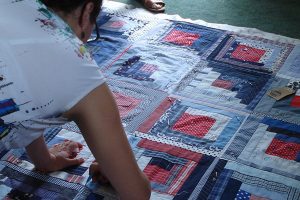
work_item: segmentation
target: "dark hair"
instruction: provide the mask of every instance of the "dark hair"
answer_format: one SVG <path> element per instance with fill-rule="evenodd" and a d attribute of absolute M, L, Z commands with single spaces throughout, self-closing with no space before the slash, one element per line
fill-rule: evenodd
<path fill-rule="evenodd" d="M 95 22 L 98 15 L 99 15 L 102 4 L 102 0 L 39 0 L 43 3 L 48 7 L 54 10 L 61 11 L 67 14 L 71 13 L 73 11 L 78 8 L 78 7 L 83 6 L 82 13 L 87 3 L 91 2 L 94 3 L 94 9 L 91 14 L 90 17 L 90 21 L 94 23 Z M 80 24 L 82 20 L 80 15 Z"/>

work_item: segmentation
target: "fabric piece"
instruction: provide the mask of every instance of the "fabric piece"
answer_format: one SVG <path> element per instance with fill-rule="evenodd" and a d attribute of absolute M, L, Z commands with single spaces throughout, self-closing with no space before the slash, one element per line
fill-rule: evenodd
<path fill-rule="evenodd" d="M 223 88 L 229 90 L 233 87 L 233 82 L 225 80 L 218 79 L 216 80 L 212 83 L 212 86 L 217 87 Z"/>
<path fill-rule="evenodd" d="M 251 194 L 245 191 L 241 190 L 239 190 L 236 196 L 236 199 L 239 200 L 250 200 Z"/>
<path fill-rule="evenodd" d="M 136 108 L 139 104 L 142 101 L 133 97 L 125 96 L 121 94 L 117 93 L 113 93 L 115 99 L 118 107 L 121 118 L 128 116 L 129 112 Z"/>
<path fill-rule="evenodd" d="M 218 42 L 220 38 L 224 37 L 224 31 L 217 29 L 210 28 L 195 24 L 178 21 L 171 21 L 169 27 L 164 26 L 162 29 L 164 33 L 163 34 L 159 33 L 159 34 L 153 36 L 157 42 L 162 42 L 163 44 L 175 46 L 188 47 L 198 52 L 198 54 L 204 56 L 202 57 L 206 57 L 210 52 L 210 48 L 215 47 Z"/>
<path fill-rule="evenodd" d="M 235 160 L 241 163 L 260 169 L 294 179 L 300 181 L 300 174 L 295 168 L 300 167 L 298 159 L 299 159 L 299 125 L 297 125 L 265 117 L 260 118 L 248 119 L 243 129 L 242 127 L 239 132 L 225 153 L 224 158 Z M 269 127 L 277 127 L 281 129 L 268 129 Z M 283 130 L 288 130 L 288 132 L 281 131 Z M 280 133 L 274 133 L 275 130 Z"/>
<path fill-rule="evenodd" d="M 274 43 L 273 41 L 262 38 L 247 36 L 234 35 L 227 35 L 219 45 L 208 57 L 209 60 L 214 61 L 220 63 L 227 64 L 238 69 L 243 70 L 253 70 L 264 73 L 274 73 L 278 71 L 284 63 L 289 54 L 292 52 L 294 45 L 276 42 L 278 43 Z"/>
<path fill-rule="evenodd" d="M 161 168 L 163 167 L 154 164 L 153 158 L 143 171 L 146 174 L 150 181 L 155 182 L 161 184 L 166 184 L 167 181 L 169 176 L 170 176 L 171 172 L 170 172 L 172 168 L 171 169 Z M 164 163 L 165 161 L 161 159 L 156 159 L 155 161 L 158 162 L 159 165 L 162 165 L 163 161 Z M 169 168 L 171 163 L 165 163 L 167 166 Z"/>
<path fill-rule="evenodd" d="M 157 45 L 154 43 L 149 43 L 145 40 L 141 40 L 128 47 L 125 51 L 117 55 L 118 59 L 116 60 L 103 71 L 106 75 L 115 80 L 131 83 L 153 89 L 171 92 L 180 82 L 197 64 L 200 59 L 196 52 L 192 51 L 183 51 L 177 47 L 162 45 Z"/>
<path fill-rule="evenodd" d="M 214 124 L 216 120 L 212 118 L 205 116 L 195 116 L 185 113 L 184 113 L 178 121 L 173 125 L 172 129 L 176 131 L 182 132 L 188 134 L 193 135 L 200 138 L 207 134 L 208 132 Z"/>
<path fill-rule="evenodd" d="M 213 103 L 231 108 L 235 108 L 239 110 L 253 110 L 259 102 L 267 90 L 272 80 L 272 76 L 266 74 L 262 74 L 252 71 L 244 72 L 230 67 L 223 64 L 215 63 L 211 63 L 207 64 L 203 63 L 203 64 L 208 66 L 202 70 L 198 72 L 194 72 L 189 75 L 189 78 L 182 81 L 176 92 L 176 94 L 197 100 L 206 101 L 210 103 L 213 102 Z"/>
<path fill-rule="evenodd" d="M 143 139 L 139 139 L 136 150 L 139 152 L 139 156 L 137 157 L 137 161 L 139 166 L 144 172 L 148 177 L 151 182 L 152 189 L 153 191 L 174 196 L 180 189 L 184 183 L 194 170 L 197 165 L 197 162 L 201 159 L 201 155 L 191 152 L 189 152 L 183 149 L 169 145 L 164 144 Z"/>
<path fill-rule="evenodd" d="M 232 58 L 238 59 L 243 61 L 258 62 L 259 62 L 261 58 L 265 53 L 267 51 L 260 49 L 259 49 L 244 45 L 238 45 L 236 49 L 234 50 L 232 54 L 231 53 Z"/>
<path fill-rule="evenodd" d="M 290 104 L 295 96 L 296 95 L 291 95 L 279 101 L 277 101 L 266 94 L 264 94 L 258 103 L 255 109 L 254 108 L 254 112 L 260 115 L 269 116 L 271 116 L 277 119 L 292 123 L 300 124 L 300 112 L 299 107 L 295 107 Z M 276 77 L 272 82 L 269 87 L 272 88 L 278 88 L 286 86 L 290 81 L 290 80 L 286 78 Z M 296 100 L 297 103 L 297 97 L 295 100 Z"/>
<path fill-rule="evenodd" d="M 141 137 L 173 145 L 193 151 L 199 152 L 210 155 L 218 156 L 220 152 L 226 145 L 239 127 L 244 119 L 244 116 L 234 113 L 209 107 L 206 105 L 194 104 L 187 101 L 175 101 L 172 106 L 161 115 L 151 129 L 147 132 L 138 132 L 143 129 L 141 127 L 133 134 L 135 134 Z M 199 124 L 194 125 L 187 122 L 187 126 L 181 127 L 186 122 L 184 116 L 193 116 L 194 119 L 208 119 L 208 122 L 199 121 Z M 201 125 L 205 125 L 203 127 L 200 128 Z"/>
<path fill-rule="evenodd" d="M 295 107 L 299 108 L 300 106 L 300 96 L 294 96 L 294 97 L 291 102 L 291 106 L 294 107 Z"/>
<path fill-rule="evenodd" d="M 180 45 L 188 46 L 192 46 L 195 41 L 199 38 L 200 38 L 200 35 L 198 34 L 187 33 L 182 31 L 174 30 L 173 30 L 162 40 L 173 43 Z"/>
<path fill-rule="evenodd" d="M 294 160 L 300 162 L 299 158 L 300 152 L 300 143 L 287 142 L 276 139 L 273 139 L 271 143 L 266 151 L 267 154 L 277 156 L 286 159 L 290 160 Z"/>

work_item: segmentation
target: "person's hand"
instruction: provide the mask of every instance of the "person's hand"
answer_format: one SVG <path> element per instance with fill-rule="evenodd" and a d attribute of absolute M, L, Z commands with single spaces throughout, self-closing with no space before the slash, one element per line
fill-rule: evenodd
<path fill-rule="evenodd" d="M 42 169 L 36 169 L 43 172 L 51 172 L 60 170 L 69 167 L 82 164 L 84 162 L 84 158 L 76 158 L 76 157 L 82 148 L 83 147 L 80 143 L 68 140 L 65 140 L 64 142 L 57 144 L 56 143 L 53 147 L 49 148 L 49 152 L 51 157 L 49 164 L 46 168 Z"/>
<path fill-rule="evenodd" d="M 102 184 L 109 184 L 109 182 L 107 178 L 101 173 L 101 169 L 99 163 L 95 161 L 90 165 L 89 171 L 89 175 L 92 177 L 92 181 L 94 182 L 98 182 Z"/>

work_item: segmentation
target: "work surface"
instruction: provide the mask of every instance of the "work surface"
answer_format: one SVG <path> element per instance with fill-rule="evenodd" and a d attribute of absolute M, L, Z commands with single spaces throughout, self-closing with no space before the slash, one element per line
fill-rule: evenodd
<path fill-rule="evenodd" d="M 151 182 L 152 190 L 151 199 L 159 200 L 178 199 L 225 199 L 283 199 L 296 200 L 300 198 L 300 92 L 300 47 L 300 42 L 286 37 L 273 35 L 256 30 L 206 23 L 202 21 L 189 21 L 176 16 L 159 15 L 155 16 L 141 9 L 132 10 L 121 4 L 106 2 L 97 22 L 100 26 L 101 40 L 89 44 L 88 48 L 104 74 L 117 102 L 124 127 L 138 163 Z M 75 199 L 115 199 L 116 196 L 112 188 L 92 183 L 88 178 L 88 166 L 94 159 L 86 145 L 79 155 L 87 160 L 80 166 L 49 174 L 43 174 L 32 170 L 33 166 L 23 150 L 0 151 L 0 198 L 8 196 L 12 199 Z M 45 136 L 49 146 L 66 139 L 70 139 L 84 143 L 82 136 L 73 122 L 61 127 L 47 130 Z M 277 101 L 267 94 L 272 90 L 284 87 L 293 88 L 294 93 Z"/>

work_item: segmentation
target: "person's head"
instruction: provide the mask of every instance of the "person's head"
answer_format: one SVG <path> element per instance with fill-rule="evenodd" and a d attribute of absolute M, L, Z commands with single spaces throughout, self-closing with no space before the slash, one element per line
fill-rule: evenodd
<path fill-rule="evenodd" d="M 67 23 L 68 23 L 74 32 L 83 42 L 87 41 L 91 34 L 102 5 L 102 0 L 41 0 L 47 7 L 51 9 L 63 19 Z"/>

